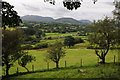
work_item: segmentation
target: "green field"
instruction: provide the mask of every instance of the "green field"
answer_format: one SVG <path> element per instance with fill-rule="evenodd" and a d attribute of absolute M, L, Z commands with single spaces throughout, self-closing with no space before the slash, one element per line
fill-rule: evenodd
<path fill-rule="evenodd" d="M 27 67 L 31 72 L 32 68 L 32 64 L 33 66 L 34 64 L 35 70 L 36 73 L 29 74 L 16 76 L 13 78 L 94 78 L 107 77 L 111 78 L 118 77 L 117 72 L 118 74 L 118 66 L 114 65 L 116 64 L 111 64 L 113 63 L 113 59 L 114 55 L 118 56 L 118 53 L 115 51 L 110 51 L 106 57 L 106 62 L 108 63 L 112 63 L 110 64 L 96 66 L 98 65 L 97 61 L 98 63 L 98 57 L 94 54 L 94 50 L 82 48 L 75 48 L 77 49 L 73 48 L 75 49 L 66 49 L 67 54 L 66 55 L 62 60 L 61 58 L 59 65 L 60 69 L 54 69 L 56 64 L 51 61 L 50 61 L 49 65 L 50 63 L 50 70 L 47 70 L 47 65 L 45 64 L 48 64 L 44 61 L 46 53 L 47 53 L 46 49 L 35 50 L 31 50 L 27 51 L 30 52 L 28 53 L 36 57 L 36 61 L 33 62 L 28 64 Z M 24 68 L 18 65 L 16 61 L 16 64 L 11 68 L 10 69 L 10 74 L 12 74 L 16 73 L 17 68 L 18 66 L 19 72 L 27 72 Z M 78 70 L 79 70 L 81 69 L 86 72 L 78 72 Z M 67 66 L 65 69 L 65 60 L 67 62 Z M 80 67 L 81 65 L 81 58 L 83 62 L 82 64 L 82 67 Z M 116 61 L 118 61 L 117 57 L 116 56 Z M 3 70 L 3 74 L 4 76 L 4 72 Z M 116 76 L 113 76 L 114 75 Z"/>
<path fill-rule="evenodd" d="M 46 33 L 46 36 L 49 37 L 53 37 L 64 36 L 68 36 L 76 34 L 76 32 L 72 32 L 74 33 Z"/>
<path fill-rule="evenodd" d="M 81 38 L 86 42 L 82 43 L 79 43 L 74 45 L 73 47 L 69 48 L 64 47 L 66 51 L 66 56 L 62 59 L 60 60 L 59 65 L 59 69 L 55 69 L 55 63 L 49 60 L 49 71 L 47 67 L 47 62 L 45 62 L 45 57 L 48 49 L 47 48 L 32 50 L 28 50 L 28 53 L 36 57 L 36 61 L 34 61 L 28 64 L 27 67 L 30 71 L 31 72 L 27 72 L 23 67 L 19 66 L 17 62 L 15 63 L 13 67 L 11 67 L 9 71 L 10 75 L 12 75 L 16 74 L 18 68 L 19 74 L 19 76 L 15 76 L 11 78 L 119 78 L 118 72 L 118 65 L 116 65 L 118 61 L 118 52 L 114 50 L 109 51 L 109 52 L 106 57 L 106 60 L 107 64 L 101 65 L 99 64 L 98 66 L 98 58 L 95 53 L 93 49 L 85 49 L 89 46 L 89 42 L 85 39 L 87 39 L 87 36 L 78 36 L 74 35 L 77 33 L 68 33 L 64 34 L 60 33 L 46 33 L 46 37 L 52 37 L 52 39 L 44 39 L 40 40 L 40 43 L 47 43 L 52 44 L 57 40 L 62 42 L 64 41 L 64 37 L 69 35 L 73 35 L 74 39 L 75 37 L 79 37 Z M 114 56 L 116 56 L 116 64 L 113 64 L 114 60 Z M 29 73 L 32 72 L 32 67 L 34 64 L 34 73 Z M 2 75 L 4 76 L 5 72 L 3 67 Z M 82 60 L 82 67 L 81 64 L 81 58 Z M 67 64 L 66 63 L 66 68 L 65 65 L 65 60 Z M 81 69 L 84 72 L 80 72 Z M 63 36 L 62 37 L 62 38 L 59 37 Z M 9 77 L 8 79 L 10 79 Z"/>
<path fill-rule="evenodd" d="M 74 38 L 79 37 L 85 41 L 86 41 L 87 37 L 88 36 L 76 36 L 76 32 L 71 32 L 73 33 L 46 33 L 46 37 L 51 37 L 53 39 L 44 39 L 40 40 L 40 43 L 44 43 L 53 44 L 56 40 L 59 41 L 63 42 L 65 38 L 63 37 L 68 36 L 73 36 Z"/>

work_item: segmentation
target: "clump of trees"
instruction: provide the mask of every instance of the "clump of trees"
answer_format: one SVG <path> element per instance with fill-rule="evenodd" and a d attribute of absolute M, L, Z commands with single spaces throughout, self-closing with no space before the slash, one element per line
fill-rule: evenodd
<path fill-rule="evenodd" d="M 74 37 L 70 36 L 66 36 L 64 40 L 64 45 L 69 47 L 70 49 L 70 47 L 75 45 L 75 41 Z"/>
<path fill-rule="evenodd" d="M 52 22 L 33 22 L 27 21 L 29 22 L 25 21 L 23 22 L 24 26 L 26 26 L 32 30 L 29 31 L 34 30 L 36 31 L 41 29 L 43 33 L 43 37 L 44 35 L 44 33 L 66 33 L 75 32 L 79 31 L 80 33 L 80 35 L 85 35 L 87 31 L 86 29 L 86 25 L 89 25 L 85 23 L 75 23 L 77 24 L 73 23 L 66 23 Z M 27 27 L 26 29 L 22 29 L 26 31 L 27 31 Z M 26 33 L 30 33 L 28 32 L 30 31 L 26 32 Z M 33 32 L 34 34 L 34 31 Z"/>
<path fill-rule="evenodd" d="M 50 59 L 52 61 L 56 63 L 56 68 L 59 68 L 59 63 L 60 59 L 62 59 L 65 55 L 66 53 L 64 49 L 63 48 L 63 44 L 60 42 L 56 41 L 54 44 L 49 46 L 49 50 L 47 51 L 48 53 L 46 57 L 46 59 Z"/>
<path fill-rule="evenodd" d="M 48 43 L 38 43 L 40 44 L 36 44 L 33 48 L 33 49 L 37 49 L 46 48 L 48 47 Z"/>
<path fill-rule="evenodd" d="M 71 36 L 66 36 L 64 40 L 64 45 L 69 47 L 69 49 L 72 45 L 73 46 L 78 43 L 83 43 L 85 41 L 80 38 L 79 37 L 75 38 Z"/>

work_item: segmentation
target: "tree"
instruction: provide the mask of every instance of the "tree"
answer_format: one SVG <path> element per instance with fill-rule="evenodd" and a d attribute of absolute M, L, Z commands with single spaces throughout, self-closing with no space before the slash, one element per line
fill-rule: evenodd
<path fill-rule="evenodd" d="M 114 2 L 115 6 L 115 10 L 113 12 L 114 16 L 116 20 L 116 25 L 117 29 L 116 33 L 117 31 L 116 35 L 117 34 L 116 38 L 117 36 L 117 46 L 118 48 L 120 45 L 120 34 L 119 36 L 120 32 L 120 1 L 117 0 Z M 117 49 L 118 51 L 118 55 L 120 55 L 120 49 L 119 48 Z M 118 61 L 120 61 L 120 58 L 118 58 Z"/>
<path fill-rule="evenodd" d="M 76 38 L 75 39 L 75 44 L 79 43 L 83 43 L 85 41 L 79 37 L 78 37 Z"/>
<path fill-rule="evenodd" d="M 120 35 L 119 37 L 120 31 L 120 1 L 116 1 L 114 2 L 115 6 L 115 10 L 113 12 L 116 22 L 116 25 L 115 25 L 117 28 L 117 36 L 118 40 L 117 38 L 118 44 L 119 46 L 120 44 Z"/>
<path fill-rule="evenodd" d="M 102 61 L 99 63 L 105 63 L 105 58 L 108 52 L 112 46 L 116 44 L 116 38 L 118 38 L 114 35 L 116 35 L 115 20 L 113 19 L 109 19 L 107 16 L 104 20 L 100 20 L 96 22 L 94 22 L 92 27 L 91 28 L 92 33 L 89 35 L 89 41 L 91 46 L 93 46 L 96 54 Z"/>
<path fill-rule="evenodd" d="M 3 30 L 2 33 L 2 67 L 3 65 L 6 69 L 5 68 L 6 72 L 6 76 L 10 75 L 9 74 L 9 70 L 14 63 L 16 61 L 22 56 L 24 55 L 24 51 L 23 51 L 21 46 L 23 39 L 23 35 L 21 31 L 17 29 L 13 29 L 15 30 Z"/>
<path fill-rule="evenodd" d="M 26 66 L 27 64 L 33 61 L 35 61 L 35 57 L 31 56 L 33 55 L 28 55 L 27 52 L 25 55 L 21 57 L 18 61 L 18 64 L 23 67 L 28 71 L 26 72 L 29 72 L 28 68 Z"/>
<path fill-rule="evenodd" d="M 75 10 L 81 6 L 81 2 L 85 1 L 83 0 L 63 0 L 63 3 L 64 7 L 65 7 L 70 10 L 76 9 Z M 44 2 L 49 2 L 51 4 L 55 5 L 55 0 L 44 0 Z M 93 0 L 94 5 L 97 1 L 98 0 Z"/>
<path fill-rule="evenodd" d="M 69 49 L 72 45 L 73 47 L 75 43 L 75 41 L 74 37 L 70 36 L 66 36 L 64 40 L 64 45 L 69 47 Z"/>
<path fill-rule="evenodd" d="M 36 37 L 36 38 L 40 38 L 45 36 L 45 33 L 41 30 L 36 30 L 36 35 L 35 33 Z"/>
<path fill-rule="evenodd" d="M 47 57 L 47 59 L 49 59 L 56 63 L 56 68 L 59 68 L 59 63 L 60 59 L 64 57 L 66 53 L 64 49 L 62 48 L 63 46 L 61 42 L 57 42 L 56 40 L 55 44 L 54 44 L 50 46 L 48 51 L 46 52 L 48 52 Z"/>
<path fill-rule="evenodd" d="M 33 35 L 37 32 L 36 31 L 35 29 L 30 27 L 31 28 L 27 27 L 29 28 L 22 29 L 27 36 Z"/>
<path fill-rule="evenodd" d="M 115 11 L 114 9 L 113 13 L 120 27 L 120 1 L 116 1 L 114 2 L 115 6 Z"/>
<path fill-rule="evenodd" d="M 6 2 L 2 1 L 2 8 L 1 9 L 2 13 L 1 11 L 2 17 L 2 26 L 4 29 L 5 31 L 6 27 L 6 26 L 11 27 L 15 27 L 19 25 L 20 22 L 21 24 L 22 20 L 20 19 L 20 15 L 19 17 L 17 13 L 15 10 L 12 9 L 15 7 Z"/>

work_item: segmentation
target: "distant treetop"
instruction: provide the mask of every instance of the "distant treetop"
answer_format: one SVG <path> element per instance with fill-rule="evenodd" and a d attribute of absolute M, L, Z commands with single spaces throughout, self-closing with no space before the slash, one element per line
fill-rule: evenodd
<path fill-rule="evenodd" d="M 81 2 L 85 1 L 83 0 L 63 0 L 63 4 L 65 8 L 66 7 L 68 10 L 72 10 L 75 9 L 75 10 L 81 6 Z M 51 4 L 55 5 L 55 0 L 44 0 L 44 2 L 49 2 Z M 92 0 L 94 4 L 98 1 L 96 0 Z"/>

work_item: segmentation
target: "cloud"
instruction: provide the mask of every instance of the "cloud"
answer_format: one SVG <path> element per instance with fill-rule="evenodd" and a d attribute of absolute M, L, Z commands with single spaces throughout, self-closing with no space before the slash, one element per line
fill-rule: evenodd
<path fill-rule="evenodd" d="M 15 6 L 15 10 L 18 12 L 20 16 L 23 15 L 21 16 L 26 15 L 37 15 L 47 17 L 59 18 L 62 17 L 69 17 L 80 20 L 81 19 L 87 19 L 92 20 L 96 19 L 97 20 L 102 18 L 106 15 L 108 16 L 112 16 L 112 12 L 114 9 L 113 1 L 115 0 L 99 0 L 95 3 L 97 4 L 93 4 L 92 0 L 84 0 L 81 5 L 82 6 L 77 9 L 78 10 L 73 10 L 71 11 L 65 8 L 67 7 L 64 7 L 62 1 L 64 0 L 56 0 L 56 5 L 53 5 L 46 2 L 45 4 L 44 0 L 17 0 L 19 1 L 13 0 L 4 0 L 7 1 L 11 4 Z"/>
<path fill-rule="evenodd" d="M 33 11 L 37 11 L 41 9 L 40 8 L 30 5 L 22 3 L 22 6 L 26 7 L 25 8 L 25 9 Z"/>

